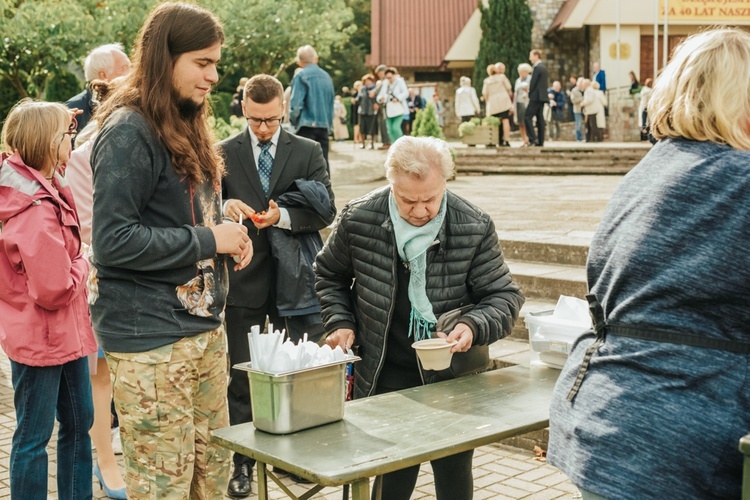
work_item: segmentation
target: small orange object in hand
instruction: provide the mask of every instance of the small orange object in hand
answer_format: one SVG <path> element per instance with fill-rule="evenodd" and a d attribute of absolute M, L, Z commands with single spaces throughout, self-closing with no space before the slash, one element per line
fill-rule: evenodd
<path fill-rule="evenodd" d="M 266 211 L 263 211 L 259 214 L 255 213 L 251 215 L 251 219 L 256 223 L 260 223 L 264 222 L 262 217 L 266 215 Z"/>

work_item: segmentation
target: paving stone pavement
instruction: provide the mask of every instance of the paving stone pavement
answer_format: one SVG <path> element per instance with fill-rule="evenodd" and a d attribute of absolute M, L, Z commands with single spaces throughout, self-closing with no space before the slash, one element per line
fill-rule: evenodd
<path fill-rule="evenodd" d="M 590 241 L 602 212 L 621 176 L 503 175 L 499 176 L 461 176 L 448 187 L 485 209 L 492 217 L 503 238 L 562 241 L 577 243 Z M 476 449 L 474 461 L 475 499 L 533 499 L 580 498 L 578 491 L 563 474 L 553 467 L 535 460 L 533 452 L 498 444 Z M 385 184 L 383 165 L 385 151 L 355 150 L 351 142 L 332 143 L 330 156 L 333 185 L 339 208 L 351 199 Z M 10 498 L 9 483 L 9 461 L 12 435 L 15 423 L 9 361 L 5 355 L 0 352 L 0 500 Z M 434 498 L 433 478 L 429 464 L 423 464 L 413 499 Z M 48 448 L 50 459 L 48 498 L 56 499 L 56 452 L 53 438 Z M 313 498 L 341 499 L 341 488 L 325 488 Z M 296 494 L 302 494 L 304 488 L 283 477 L 284 483 Z M 269 494 L 272 499 L 286 498 L 275 485 Z M 94 498 L 106 498 L 95 479 Z M 600 147 L 614 147 L 606 142 Z M 564 148 L 567 143 L 555 143 Z"/>

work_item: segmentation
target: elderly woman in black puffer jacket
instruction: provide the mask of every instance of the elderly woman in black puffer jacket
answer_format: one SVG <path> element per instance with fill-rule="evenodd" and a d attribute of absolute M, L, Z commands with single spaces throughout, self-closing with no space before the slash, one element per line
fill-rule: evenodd
<path fill-rule="evenodd" d="M 505 264 L 493 221 L 485 212 L 446 189 L 446 180 L 453 175 L 453 163 L 447 143 L 433 138 L 416 138 L 404 136 L 393 144 L 386 159 L 386 174 L 390 184 L 348 204 L 340 215 L 333 233 L 316 260 L 317 290 L 330 346 L 357 346 L 362 361 L 355 365 L 355 397 L 359 398 L 421 385 L 430 379 L 450 377 L 450 372 L 424 372 L 418 365 L 411 343 L 434 334 L 458 343 L 451 349 L 459 354 L 453 360 L 473 359 L 474 371 L 481 371 L 488 362 L 485 346 L 509 334 L 525 299 Z M 474 493 L 471 471 L 473 450 L 432 461 L 438 499 L 470 499 Z M 419 466 L 383 475 L 383 498 L 408 500 L 416 482 Z M 434 332 L 438 318 L 449 311 L 458 315 L 457 322 L 444 332 Z"/>

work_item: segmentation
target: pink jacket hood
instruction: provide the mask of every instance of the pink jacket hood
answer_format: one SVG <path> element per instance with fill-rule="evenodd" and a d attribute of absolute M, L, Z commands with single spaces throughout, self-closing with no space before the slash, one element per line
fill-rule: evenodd
<path fill-rule="evenodd" d="M 11 360 L 33 366 L 53 366 L 77 359 L 95 351 L 96 347 L 87 304 L 86 287 L 89 265 L 81 250 L 80 232 L 72 194 L 64 179 L 58 174 L 51 184 L 41 173 L 25 164 L 18 154 L 0 156 L 0 219 L 3 225 L 0 235 L 0 344 Z"/>

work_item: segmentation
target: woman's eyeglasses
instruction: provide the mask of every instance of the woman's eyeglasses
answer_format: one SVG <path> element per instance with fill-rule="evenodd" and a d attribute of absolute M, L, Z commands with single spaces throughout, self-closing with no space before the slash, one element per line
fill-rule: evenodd
<path fill-rule="evenodd" d="M 75 117 L 73 117 L 68 129 L 68 130 L 63 133 L 63 135 L 67 135 L 71 136 L 71 141 L 74 140 L 77 135 L 77 125 L 78 127 L 77 121 Z"/>

